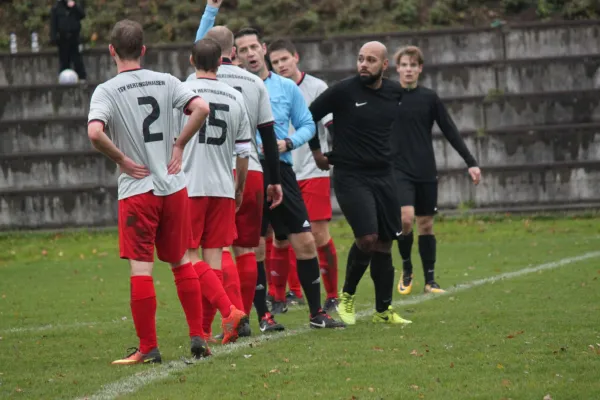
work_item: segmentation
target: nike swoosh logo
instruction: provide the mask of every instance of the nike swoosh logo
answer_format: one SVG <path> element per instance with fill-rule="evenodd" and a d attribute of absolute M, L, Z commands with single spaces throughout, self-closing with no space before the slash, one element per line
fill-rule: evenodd
<path fill-rule="evenodd" d="M 365 105 L 368 103 L 366 102 L 364 103 L 355 103 L 356 107 L 360 107 Z"/>
<path fill-rule="evenodd" d="M 310 322 L 312 326 L 313 324 L 313 326 L 321 328 L 325 328 L 326 327 L 326 323 L 323 321 L 320 323 L 319 323 Z"/>

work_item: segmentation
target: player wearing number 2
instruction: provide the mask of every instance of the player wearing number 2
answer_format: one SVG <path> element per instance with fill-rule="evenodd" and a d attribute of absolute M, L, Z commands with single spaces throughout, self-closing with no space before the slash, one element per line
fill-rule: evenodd
<path fill-rule="evenodd" d="M 251 131 L 242 94 L 225 83 L 218 81 L 216 74 L 221 62 L 221 46 L 213 39 L 201 39 L 193 45 L 191 60 L 196 70 L 196 79 L 187 81 L 185 85 L 210 103 L 210 116 L 198 134 L 185 149 L 184 156 L 184 166 L 190 203 L 193 237 L 189 254 L 202 284 L 202 289 L 205 300 L 204 307 L 203 328 L 208 337 L 214 317 L 211 305 L 216 305 L 223 317 L 223 344 L 236 339 L 240 328 L 247 320 L 247 315 L 234 304 L 222 287 L 223 278 L 221 269 L 222 249 L 232 245 L 235 234 L 235 213 L 242 203 L 244 187 L 248 170 L 248 158 L 251 148 Z M 219 276 L 219 281 L 212 284 L 204 283 L 203 276 L 206 274 Z M 188 117 L 178 111 L 180 125 L 184 125 Z M 236 179 L 234 180 L 232 154 L 236 153 Z M 199 259 L 198 250 L 202 246 L 203 261 Z"/>
<path fill-rule="evenodd" d="M 209 105 L 172 75 L 141 69 L 139 60 L 145 53 L 143 29 L 139 23 L 124 19 L 116 24 L 111 33 L 109 51 L 117 65 L 118 75 L 97 87 L 92 96 L 88 120 L 88 135 L 94 147 L 119 165 L 121 174 L 118 179 L 118 216 L 120 257 L 129 260 L 131 292 L 130 304 L 136 331 L 139 338 L 139 348 L 124 358 L 113 362 L 113 364 L 129 364 L 162 362 L 157 342 L 155 318 L 156 310 L 156 297 L 152 275 L 155 245 L 160 260 L 170 263 L 175 280 L 178 294 L 188 322 L 192 353 L 196 358 L 210 354 L 202 335 L 201 287 L 197 275 L 186 253 L 190 240 L 189 203 L 184 173 L 180 171 L 184 146 L 201 127 L 209 112 Z M 190 116 L 175 142 L 174 138 L 172 109 L 179 109 Z M 114 144 L 104 131 L 105 127 L 109 128 Z"/>

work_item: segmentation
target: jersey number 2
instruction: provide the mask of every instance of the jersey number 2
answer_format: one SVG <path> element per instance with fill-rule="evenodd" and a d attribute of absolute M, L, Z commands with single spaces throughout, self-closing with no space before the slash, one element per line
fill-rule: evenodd
<path fill-rule="evenodd" d="M 138 105 L 151 105 L 152 109 L 151 113 L 144 119 L 143 124 L 143 128 L 144 142 L 147 143 L 161 141 L 163 140 L 163 132 L 155 133 L 150 133 L 150 125 L 156 121 L 160 116 L 160 109 L 157 101 L 154 97 L 149 96 L 145 97 L 138 97 Z"/>
<path fill-rule="evenodd" d="M 221 145 L 225 142 L 228 129 L 228 126 L 225 120 L 219 119 L 216 116 L 216 111 L 229 112 L 230 109 L 228 104 L 214 103 L 209 103 L 210 111 L 208 119 L 199 131 L 199 143 L 205 143 L 209 145 Z M 217 138 L 211 137 L 206 138 L 206 133 L 207 125 L 220 128 L 221 130 L 221 136 Z"/>

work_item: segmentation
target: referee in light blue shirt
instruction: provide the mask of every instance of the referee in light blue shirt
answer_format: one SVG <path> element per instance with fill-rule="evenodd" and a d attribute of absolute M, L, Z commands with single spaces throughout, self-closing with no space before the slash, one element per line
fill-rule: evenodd
<path fill-rule="evenodd" d="M 306 207 L 292 165 L 292 151 L 309 141 L 316 134 L 316 126 L 302 94 L 297 85 L 291 80 L 272 73 L 267 69 L 265 57 L 266 53 L 266 46 L 261 40 L 259 32 L 249 27 L 235 34 L 235 44 L 237 56 L 245 69 L 263 79 L 269 93 L 280 157 L 280 177 L 283 193 L 283 201 L 278 207 L 271 209 L 268 198 L 265 202 L 260 247 L 264 255 L 265 239 L 269 223 L 275 231 L 276 247 L 286 247 L 288 239 L 295 252 L 299 279 L 310 310 L 309 325 L 313 328 L 344 328 L 345 324 L 332 318 L 322 310 L 321 297 L 320 272 L 317 251 Z M 266 305 L 266 275 L 258 251 L 257 255 L 259 274 L 254 302 L 260 320 L 270 321 L 272 318 Z M 213 27 L 220 0 L 209 0 L 195 40 L 202 38 Z M 269 182 L 268 171 L 261 156 L 265 183 Z M 288 310 L 283 298 L 283 304 L 278 304 L 280 313 Z M 295 129 L 294 135 L 289 136 L 290 122 Z M 257 142 L 260 148 L 261 138 L 257 133 Z"/>

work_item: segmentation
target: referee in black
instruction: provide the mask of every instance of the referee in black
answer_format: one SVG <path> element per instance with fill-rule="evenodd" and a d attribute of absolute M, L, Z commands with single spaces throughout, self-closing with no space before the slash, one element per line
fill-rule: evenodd
<path fill-rule="evenodd" d="M 439 293 L 444 292 L 435 281 L 434 270 L 436 259 L 436 241 L 433 231 L 434 216 L 437 212 L 438 178 L 432 138 L 432 123 L 436 122 L 446 138 L 466 163 L 470 177 L 476 185 L 480 182 L 481 172 L 475 159 L 465 144 L 449 114 L 435 91 L 417 84 L 423 65 L 423 56 L 419 47 L 409 46 L 399 50 L 394 57 L 400 83 L 403 89 L 402 103 L 397 114 L 392 137 L 392 148 L 396 181 L 401 209 L 402 232 L 398 237 L 398 248 L 403 261 L 403 273 L 398 285 L 399 294 L 406 295 L 411 294 L 413 282 L 413 268 L 411 260 L 411 251 L 413 243 L 413 222 L 416 216 L 418 235 L 418 247 L 423 267 L 425 280 L 424 293 Z"/>
<path fill-rule="evenodd" d="M 313 101 L 309 108 L 315 121 L 319 121 L 328 114 L 332 113 L 335 129 L 332 152 L 325 154 L 321 153 L 317 135 L 309 142 L 316 164 L 323 170 L 334 164 L 333 187 L 341 209 L 352 229 L 356 240 L 349 252 L 345 283 L 337 310 L 344 323 L 351 325 L 356 323 L 354 302 L 357 285 L 369 265 L 375 288 L 376 308 L 372 321 L 383 323 L 411 323 L 394 312 L 391 305 L 394 285 L 394 270 L 391 254 L 392 243 L 400 229 L 399 206 L 392 169 L 390 146 L 391 128 L 402 98 L 402 87 L 397 83 L 382 77 L 389 64 L 386 46 L 378 42 L 369 42 L 361 48 L 357 61 L 358 75 L 339 82 L 329 88 Z"/>

